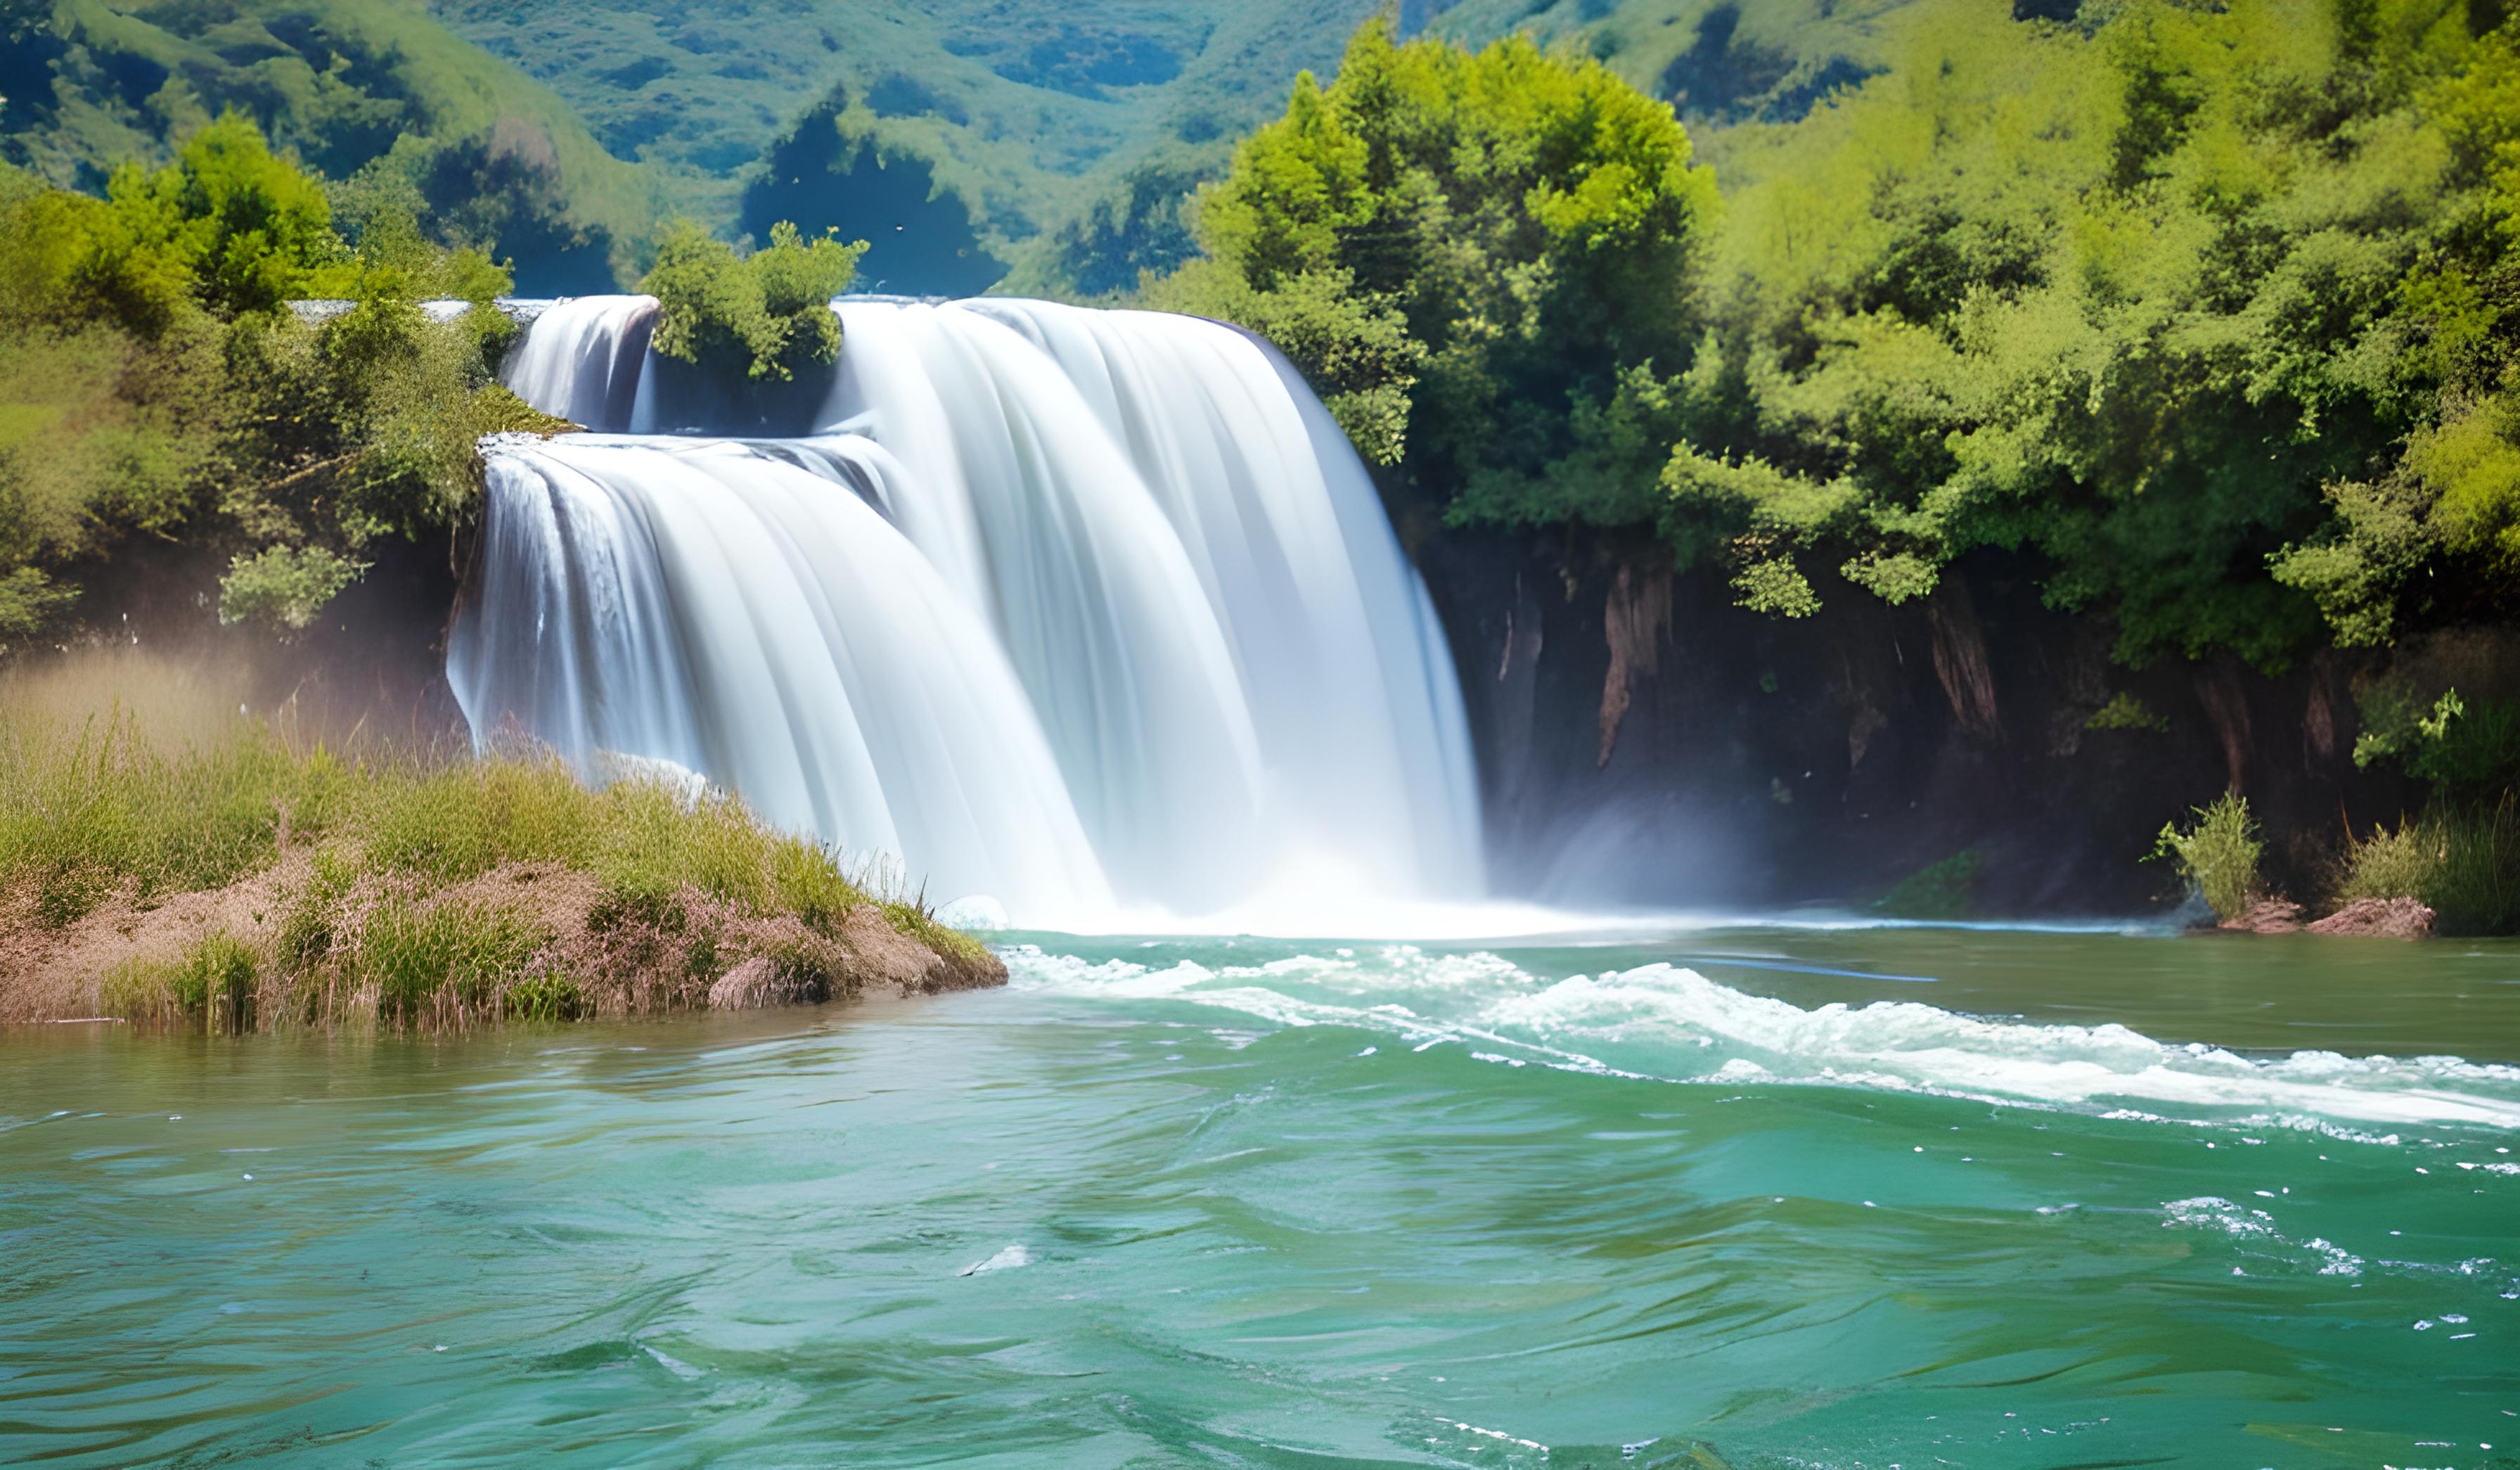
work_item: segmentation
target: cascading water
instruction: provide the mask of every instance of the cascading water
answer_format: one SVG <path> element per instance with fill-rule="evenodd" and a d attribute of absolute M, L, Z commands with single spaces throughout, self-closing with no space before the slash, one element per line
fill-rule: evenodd
<path fill-rule="evenodd" d="M 604 433 L 492 442 L 485 543 L 449 647 L 448 675 L 478 740 L 513 723 L 594 774 L 619 759 L 673 762 L 737 791 L 769 818 L 863 853 L 894 854 L 934 896 L 991 895 L 1024 924 L 1086 928 L 1148 907 L 1183 916 L 1476 896 L 1478 823 L 1461 699 L 1431 608 L 1345 437 L 1282 357 L 1241 332 L 1200 319 L 1008 300 L 925 304 L 844 299 L 842 363 L 811 436 L 750 440 L 652 434 L 679 414 L 646 345 L 655 307 L 646 297 L 558 302 L 535 322 L 507 378 L 525 400 Z"/>

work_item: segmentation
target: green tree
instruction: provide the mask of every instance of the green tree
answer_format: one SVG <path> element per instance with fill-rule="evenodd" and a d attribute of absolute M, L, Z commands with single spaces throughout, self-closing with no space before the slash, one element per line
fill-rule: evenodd
<path fill-rule="evenodd" d="M 1228 177 L 1203 189 L 1194 204 L 1194 233 L 1207 257 L 1145 288 L 1149 302 L 1241 322 L 1272 337 L 1325 392 L 1326 401 L 1369 458 L 1462 494 L 1465 515 L 1500 506 L 1562 515 L 1536 486 L 1574 475 L 1603 484 L 1600 493 L 1645 509 L 1669 438 L 1634 429 L 1659 406 L 1654 378 L 1686 367 L 1697 336 L 1688 281 L 1715 209 L 1714 186 L 1668 106 L 1642 96 L 1590 58 L 1547 53 L 1519 34 L 1473 54 L 1430 38 L 1396 44 L 1379 19 L 1356 32 L 1330 86 L 1299 76 L 1284 115 L 1242 141 Z"/>
<path fill-rule="evenodd" d="M 171 315 L 168 284 L 181 277 L 198 303 L 222 318 L 274 310 L 302 293 L 317 271 L 343 253 L 321 184 L 271 153 L 253 123 L 232 113 L 202 127 L 183 145 L 174 163 L 151 173 L 132 163 L 116 170 L 108 186 L 111 225 L 98 231 L 92 266 L 94 285 L 122 310 L 127 324 L 144 333 L 162 328 Z"/>
<path fill-rule="evenodd" d="M 839 323 L 828 303 L 853 281 L 858 260 L 870 247 L 863 241 L 843 245 L 832 233 L 807 241 L 791 222 L 775 224 L 768 246 L 744 256 L 687 218 L 670 225 L 641 289 L 660 300 L 653 342 L 656 351 L 687 362 L 742 364 L 750 379 L 789 381 L 797 368 L 833 362 L 841 345 Z"/>
<path fill-rule="evenodd" d="M 1195 211 L 1204 258 L 1145 288 L 1149 302 L 1228 317 L 1273 336 L 1319 386 L 1362 449 L 1469 524 L 1579 523 L 1662 536 L 1682 563 L 1714 563 L 1753 609 L 1799 617 L 1853 589 L 1898 603 L 1930 593 L 1955 558 L 1998 547 L 2037 568 L 2051 605 L 2113 620 L 2125 662 L 2231 649 L 2272 667 L 2323 643 L 2383 644 L 2421 622 L 2506 609 L 2520 585 L 2520 411 L 2512 238 L 2520 223 L 2520 41 L 2482 9 L 2422 0 L 2125 0 L 2086 7 L 2078 23 L 1994 22 L 1975 0 L 1915 0 L 1891 25 L 1890 69 L 1789 123 L 1730 129 L 1723 209 L 1670 113 L 1589 63 L 1512 39 L 1478 53 L 1362 30 L 1329 87 L 1300 78 L 1284 116 L 1249 137 Z"/>
<path fill-rule="evenodd" d="M 284 631 L 306 626 L 324 603 L 365 568 L 361 550 L 381 536 L 437 534 L 471 515 L 479 491 L 478 435 L 518 423 L 520 405 L 490 382 L 490 365 L 515 330 L 488 302 L 509 289 L 509 274 L 479 253 L 430 245 L 409 209 L 388 199 L 363 210 L 355 251 L 335 233 L 321 183 L 271 153 L 251 124 L 232 115 L 203 125 L 164 169 L 119 169 L 104 201 L 47 188 L 21 172 L 0 168 L 0 636 L 24 640 L 69 608 L 82 571 L 135 535 L 198 546 L 229 565 L 223 611 Z M 355 308 L 319 326 L 298 320 L 285 302 L 310 294 L 350 298 Z M 418 302 L 437 297 L 475 304 L 451 322 L 430 321 Z"/>

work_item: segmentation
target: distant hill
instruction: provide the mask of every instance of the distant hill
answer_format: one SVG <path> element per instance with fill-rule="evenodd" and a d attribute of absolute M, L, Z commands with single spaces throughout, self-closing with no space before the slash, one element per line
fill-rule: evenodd
<path fill-rule="evenodd" d="M 1278 111 L 1297 69 L 1333 66 L 1348 35 L 1381 0 L 732 0 L 682 6 L 616 0 L 526 5 L 511 0 L 431 0 L 446 26 L 544 82 L 575 108 L 607 149 L 659 170 L 709 218 L 757 230 L 773 216 L 863 235 L 877 245 L 864 266 L 869 288 L 918 292 L 974 290 L 1013 264 L 1020 286 L 1102 291 L 1134 284 L 1138 265 L 1166 265 L 1186 243 L 1176 229 L 1131 228 L 1137 212 L 1170 213 L 1178 195 L 1222 161 L 1234 138 Z"/>
<path fill-rule="evenodd" d="M 231 107 L 253 117 L 277 144 L 337 180 L 393 155 L 428 200 L 472 235 L 497 235 L 530 288 L 583 291 L 616 279 L 660 211 L 658 184 L 647 170 L 614 158 L 587 131 L 569 103 L 406 5 L 361 0 L 0 0 L 0 155 L 58 183 L 97 191 L 118 161 L 163 161 L 191 127 Z"/>
<path fill-rule="evenodd" d="M 582 291 L 636 277 L 643 248 L 664 215 L 688 211 L 732 238 L 783 218 L 874 241 L 862 278 L 867 289 L 958 294 L 1000 288 L 1087 297 L 1121 291 L 1188 252 L 1181 201 L 1222 166 L 1236 137 L 1278 111 L 1298 69 L 1328 70 L 1375 0 L 733 0 L 674 5 L 643 0 L 0 0 L 0 155 L 62 182 L 95 190 L 117 159 L 158 160 L 193 122 L 231 106 L 253 115 L 277 143 L 337 179 L 384 161 L 416 182 L 454 233 L 496 237 L 527 291 Z M 1590 51 L 1712 133 L 1731 123 L 1787 118 L 1881 66 L 1894 0 L 1404 0 L 1400 23 L 1477 43 L 1515 27 Z"/>

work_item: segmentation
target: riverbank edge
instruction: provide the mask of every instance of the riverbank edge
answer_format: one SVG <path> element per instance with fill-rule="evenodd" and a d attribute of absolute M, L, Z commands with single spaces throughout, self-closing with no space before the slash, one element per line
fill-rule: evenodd
<path fill-rule="evenodd" d="M 352 926 L 326 939 L 345 947 L 363 941 L 359 925 L 437 921 L 443 931 L 521 920 L 535 933 L 527 954 L 507 973 L 455 974 L 425 996 L 398 996 L 375 977 L 344 984 L 338 968 L 280 964 L 280 952 L 306 945 L 308 895 L 324 887 L 317 850 L 290 848 L 271 865 L 221 887 L 145 896 L 127 887 L 69 924 L 47 924 L 31 885 L 0 896 L 0 1026 L 112 1019 L 155 1028 L 257 1031 L 297 1027 L 466 1031 L 520 1020 L 574 1022 L 927 994 L 1004 986 L 1006 966 L 977 942 L 905 906 L 863 900 L 818 924 L 792 912 L 747 912 L 691 886 L 630 905 L 592 872 L 556 862 L 510 862 L 459 884 L 425 892 L 390 874 L 361 878 L 334 901 Z"/>

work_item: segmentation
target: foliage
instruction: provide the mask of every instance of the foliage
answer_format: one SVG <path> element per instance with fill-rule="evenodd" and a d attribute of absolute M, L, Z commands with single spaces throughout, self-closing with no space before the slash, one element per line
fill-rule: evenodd
<path fill-rule="evenodd" d="M 230 562 L 220 600 L 225 616 L 286 632 L 305 628 L 326 601 L 365 570 L 362 549 L 382 537 L 440 534 L 468 518 L 479 494 L 478 435 L 516 424 L 515 406 L 490 390 L 489 368 L 516 329 L 487 303 L 510 288 L 509 274 L 479 252 L 431 244 L 407 208 L 374 201 L 359 219 L 356 248 L 333 232 L 329 200 L 318 182 L 269 151 L 251 123 L 232 115 L 202 125 L 164 168 L 117 171 L 105 201 L 52 189 L 0 164 L 0 640 L 29 639 L 72 608 L 78 573 L 138 537 L 205 547 Z M 308 294 L 347 299 L 351 309 L 317 326 L 278 308 Z M 422 299 L 469 299 L 476 308 L 441 324 L 421 313 Z"/>
<path fill-rule="evenodd" d="M 2087 729 L 2165 732 L 2169 727 L 2168 720 L 2131 692 L 2120 691 L 2085 720 Z"/>
<path fill-rule="evenodd" d="M 1872 905 L 1875 911 L 1887 917 L 1916 920 L 1956 920 L 1968 918 L 1973 911 L 1975 886 L 1983 867 L 1983 859 L 1975 850 L 1965 850 L 1916 871 L 1898 884 Z"/>
<path fill-rule="evenodd" d="M 220 584 L 219 614 L 222 623 L 251 621 L 293 632 L 304 630 L 327 602 L 368 569 L 321 547 L 302 548 L 276 544 L 250 556 L 237 555 Z"/>
<path fill-rule="evenodd" d="M 0 156 L 56 185 L 96 191 L 124 164 L 161 165 L 226 112 L 248 118 L 282 155 L 302 161 L 308 175 L 394 183 L 446 245 L 494 245 L 545 290 L 609 290 L 625 261 L 611 258 L 654 218 L 657 181 L 608 154 L 565 104 L 505 63 L 450 33 L 422 7 L 378 5 L 361 0 L 141 0 L 109 8 L 72 0 L 12 0 L 0 69 Z M 355 194 L 330 186 L 338 217 Z M 356 217 L 338 223 L 356 241 Z"/>
<path fill-rule="evenodd" d="M 1697 337 L 1686 282 L 1714 210 L 1714 185 L 1671 114 L 1591 61 L 1547 54 L 1518 34 L 1472 54 L 1431 39 L 1396 44 L 1379 19 L 1358 30 L 1330 86 L 1299 75 L 1284 116 L 1245 138 L 1226 178 L 1199 192 L 1192 228 L 1208 258 L 1148 288 L 1150 302 L 1242 322 L 1272 337 L 1315 383 L 1366 455 L 1432 484 L 1462 486 L 1457 514 L 1562 520 L 1565 500 L 1586 497 L 1645 511 L 1672 437 L 1656 424 L 1664 405 L 1653 373 L 1683 366 Z"/>
<path fill-rule="evenodd" d="M 1149 290 L 1148 299 L 1233 317 L 1274 336 L 1329 395 L 1362 449 L 1465 523 L 1578 524 L 1657 531 L 1687 563 L 1714 561 L 1750 608 L 1801 618 L 1849 586 L 1899 603 L 1929 593 L 1953 560 L 1984 546 L 2027 554 L 2052 606 L 2112 618 L 2125 663 L 2228 648 L 2272 668 L 2324 643 L 2381 645 L 2410 626 L 2506 606 L 2520 582 L 2520 410 L 2506 400 L 2520 172 L 2520 35 L 2486 11 L 2420 0 L 2135 0 L 2086 8 L 2078 24 L 1993 22 L 1970 0 L 1914 0 L 1806 112 L 1770 101 L 1720 139 L 1728 198 L 1721 213 L 1671 115 L 1596 63 L 1512 41 L 1474 54 L 1367 26 L 1328 89 L 1300 80 L 1283 118 L 1252 133 L 1196 211 L 1203 259 Z M 1593 32 L 1628 77 L 1645 74 L 1618 45 L 1662 46 L 1663 85 L 1688 97 L 1736 62 L 1732 18 L 1673 57 L 1641 9 L 1616 8 Z M 1407 348 L 1329 352 L 1396 315 Z M 1270 314 L 1262 303 L 1298 286 L 1338 306 Z M 1588 119 L 1580 145 L 1552 137 L 1558 115 Z M 1802 22 L 1757 17 L 1764 35 Z"/>
<path fill-rule="evenodd" d="M 84 265 L 85 283 L 114 304 L 125 325 L 149 335 L 163 330 L 174 314 L 172 292 L 185 287 L 202 305 L 222 318 L 276 310 L 303 291 L 341 249 L 331 227 L 329 204 L 319 184 L 269 152 L 258 128 L 231 113 L 196 131 L 172 163 L 152 173 L 131 162 L 116 170 L 107 188 L 111 208 L 97 213 L 91 253 Z"/>
<path fill-rule="evenodd" d="M 2447 935 L 2508 934 L 2520 929 L 2520 800 L 2507 793 L 2498 803 L 2462 805 L 2437 804 L 2422 815 L 2352 843 L 2346 854 L 2336 896 L 2339 902 L 2362 898 L 2414 897 L 2435 910 L 2439 931 Z"/>
<path fill-rule="evenodd" d="M 2480 700 L 2471 704 L 2452 687 L 2427 708 L 2402 683 L 2384 678 L 2362 689 L 2359 698 L 2362 728 L 2353 752 L 2356 764 L 2366 767 L 2385 760 L 2398 762 L 2409 774 L 2434 785 L 2440 793 L 2465 801 L 2507 789 L 2520 774 L 2520 702 Z"/>
<path fill-rule="evenodd" d="M 1263 293 L 1214 261 L 1195 261 L 1163 279 L 1149 280 L 1142 293 L 1142 304 L 1232 321 L 1255 331 L 1300 364 L 1328 409 L 1369 463 L 1388 466 L 1400 463 L 1407 438 L 1412 393 L 1427 354 L 1423 345 L 1409 335 L 1406 319 L 1390 301 L 1353 289 L 1353 280 L 1341 270 L 1310 273 Z"/>
<path fill-rule="evenodd" d="M 2228 920 L 2244 914 L 2259 895 L 2259 862 L 2265 849 L 2245 799 L 2228 793 L 2211 804 L 2193 809 L 2193 824 L 2183 831 L 2174 823 L 2164 825 L 2151 856 L 2173 860 L 2189 886 L 2200 895 L 2218 918 Z"/>
<path fill-rule="evenodd" d="M 790 381 L 797 368 L 832 362 L 840 346 L 840 328 L 828 302 L 847 288 L 868 243 L 841 244 L 833 234 L 806 241 L 792 223 L 774 225 L 768 246 L 744 256 L 687 218 L 671 225 L 657 248 L 656 262 L 640 287 L 660 301 L 652 345 L 659 353 L 690 362 L 743 366 L 749 379 Z"/>

